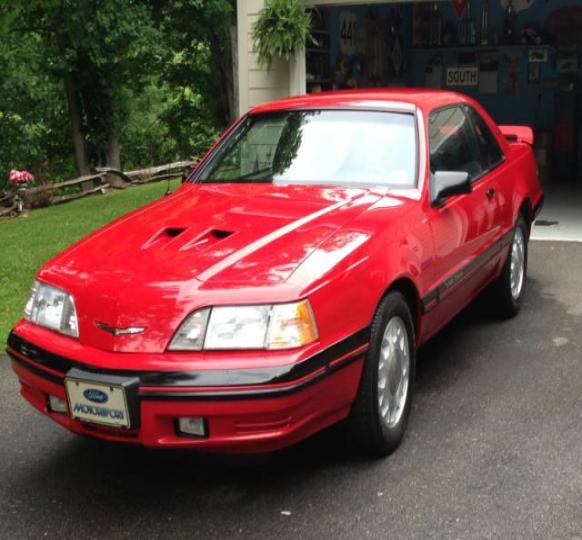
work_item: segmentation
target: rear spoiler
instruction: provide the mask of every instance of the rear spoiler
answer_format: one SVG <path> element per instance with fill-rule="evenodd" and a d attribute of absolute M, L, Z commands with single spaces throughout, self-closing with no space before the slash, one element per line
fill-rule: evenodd
<path fill-rule="evenodd" d="M 500 125 L 499 128 L 501 132 L 509 142 L 526 143 L 533 146 L 534 140 L 534 135 L 533 131 L 529 126 L 524 126 Z"/>

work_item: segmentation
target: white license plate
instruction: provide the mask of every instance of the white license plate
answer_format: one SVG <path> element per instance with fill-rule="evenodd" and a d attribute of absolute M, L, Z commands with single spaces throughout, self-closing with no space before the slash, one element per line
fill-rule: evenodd
<path fill-rule="evenodd" d="M 129 428 L 130 421 L 125 391 L 122 386 L 106 384 L 67 378 L 65 384 L 69 402 L 71 416 L 82 421 Z"/>

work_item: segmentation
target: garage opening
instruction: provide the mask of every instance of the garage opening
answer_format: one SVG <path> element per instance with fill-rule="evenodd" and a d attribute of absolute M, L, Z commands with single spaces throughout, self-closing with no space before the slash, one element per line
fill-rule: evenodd
<path fill-rule="evenodd" d="M 535 149 L 541 178 L 546 194 L 546 205 L 534 228 L 533 237 L 541 239 L 582 240 L 582 95 L 580 59 L 582 48 L 582 3 L 578 0 L 450 0 L 427 2 L 380 3 L 313 0 L 313 35 L 316 41 L 306 47 L 306 85 L 308 93 L 335 89 L 376 87 L 431 87 L 460 91 L 478 100 L 499 124 L 522 124 L 531 126 L 535 133 Z"/>

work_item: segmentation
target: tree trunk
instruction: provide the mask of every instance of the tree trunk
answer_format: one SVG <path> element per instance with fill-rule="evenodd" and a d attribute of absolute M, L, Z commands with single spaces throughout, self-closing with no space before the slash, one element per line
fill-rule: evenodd
<path fill-rule="evenodd" d="M 87 161 L 85 142 L 85 135 L 82 124 L 80 109 L 78 90 L 71 74 L 67 73 L 64 78 L 65 87 L 71 121 L 72 139 L 78 172 L 80 176 L 89 174 L 89 167 Z"/>
<path fill-rule="evenodd" d="M 224 39 L 225 36 L 219 35 L 214 28 L 210 28 L 209 34 L 210 40 L 210 47 L 215 71 L 218 75 L 218 87 L 220 102 L 220 116 L 222 121 L 229 125 L 235 118 L 233 67 L 233 63 L 232 40 L 230 35 L 227 35 L 227 39 Z"/>
<path fill-rule="evenodd" d="M 112 134 L 109 139 L 109 146 L 107 151 L 106 160 L 106 166 L 119 170 L 121 170 L 120 153 L 121 148 L 120 145 L 119 138 L 117 134 Z"/>

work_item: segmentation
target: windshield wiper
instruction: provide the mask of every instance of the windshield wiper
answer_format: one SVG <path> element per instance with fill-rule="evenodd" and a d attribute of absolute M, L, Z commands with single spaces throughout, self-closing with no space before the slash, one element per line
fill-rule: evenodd
<path fill-rule="evenodd" d="M 261 169 L 239 176 L 238 178 L 242 180 L 242 179 L 246 179 L 251 178 L 258 175 L 262 175 L 266 173 L 272 173 L 272 167 L 267 167 L 262 169 Z"/>
<path fill-rule="evenodd" d="M 202 181 L 202 183 L 243 183 L 246 181 L 259 180 L 261 179 L 254 178 L 258 175 L 266 175 L 262 180 L 266 180 L 269 174 L 272 174 L 272 167 L 266 167 L 266 168 L 251 172 L 244 175 L 236 176 L 230 179 L 207 179 Z"/>

